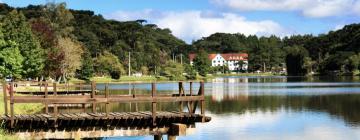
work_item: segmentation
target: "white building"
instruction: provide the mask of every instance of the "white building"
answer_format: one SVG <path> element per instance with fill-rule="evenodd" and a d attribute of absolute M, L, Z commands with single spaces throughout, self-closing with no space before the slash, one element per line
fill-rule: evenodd
<path fill-rule="evenodd" d="M 225 54 L 209 54 L 208 57 L 211 62 L 211 66 L 215 67 L 216 66 L 224 66 L 224 65 L 228 67 L 230 71 L 235 71 L 242 70 L 246 71 L 248 68 L 248 54 L 246 53 L 227 53 Z M 195 59 L 196 55 L 197 54 L 189 54 L 189 56 L 190 64 L 193 65 L 193 60 Z M 243 65 L 241 66 L 239 66 L 239 61 L 243 61 Z"/>

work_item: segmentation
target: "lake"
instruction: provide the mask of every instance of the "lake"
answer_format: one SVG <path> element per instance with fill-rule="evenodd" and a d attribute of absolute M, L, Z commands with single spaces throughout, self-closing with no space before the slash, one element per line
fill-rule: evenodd
<path fill-rule="evenodd" d="M 302 139 L 313 140 L 324 139 L 329 140 L 360 139 L 360 81 L 358 77 L 342 77 L 338 78 L 328 77 L 314 77 L 310 78 L 300 77 L 285 77 L 281 76 L 267 77 L 223 77 L 210 80 L 205 83 L 206 107 L 206 115 L 213 118 L 209 123 L 201 123 L 196 124 L 196 132 L 190 135 L 178 137 L 178 140 L 217 140 L 221 139 L 226 140 L 233 140 L 244 139 L 248 140 L 259 139 L 274 140 L 285 139 Z M 115 90 L 111 93 L 123 94 L 134 93 L 150 93 L 150 84 L 123 84 L 121 85 L 111 85 L 110 88 Z M 145 110 L 150 109 L 150 104 L 113 104 L 111 110 L 114 111 L 124 111 Z M 177 83 L 158 83 L 157 88 L 161 94 L 171 92 L 177 93 Z M 140 136 L 136 137 L 113 137 L 104 139 L 123 140 L 152 140 L 153 136 Z M 177 104 L 171 103 L 159 105 L 160 110 L 165 110 L 177 107 Z M 194 91 L 198 89 L 198 84 L 195 84 Z M 99 88 L 103 88 L 103 85 L 98 85 Z M 188 89 L 188 83 L 184 87 Z"/>

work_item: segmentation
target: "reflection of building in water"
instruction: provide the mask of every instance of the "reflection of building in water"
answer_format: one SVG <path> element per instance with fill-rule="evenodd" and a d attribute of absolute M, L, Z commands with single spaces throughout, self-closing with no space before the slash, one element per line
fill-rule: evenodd
<path fill-rule="evenodd" d="M 244 78 L 221 77 L 222 78 L 216 78 L 212 80 L 212 86 L 211 90 L 212 98 L 213 101 L 232 100 L 247 100 L 249 91 L 248 78 L 244 77 Z"/>

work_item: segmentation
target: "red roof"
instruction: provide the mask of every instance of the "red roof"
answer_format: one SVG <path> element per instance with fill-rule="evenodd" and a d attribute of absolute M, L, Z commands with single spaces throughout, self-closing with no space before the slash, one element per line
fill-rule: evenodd
<path fill-rule="evenodd" d="M 224 59 L 228 61 L 231 60 L 237 61 L 240 60 L 248 60 L 248 54 L 246 53 L 228 53 L 224 54 L 220 54 Z M 192 61 L 195 59 L 196 55 L 197 54 L 192 53 L 190 54 L 189 55 L 189 60 Z M 210 54 L 209 53 L 208 58 L 211 60 L 215 58 L 217 54 Z"/>
<path fill-rule="evenodd" d="M 239 61 L 240 60 L 247 60 L 248 58 L 248 54 L 246 53 L 229 53 L 225 54 L 221 54 L 221 55 L 224 59 L 228 61 L 231 60 Z"/>

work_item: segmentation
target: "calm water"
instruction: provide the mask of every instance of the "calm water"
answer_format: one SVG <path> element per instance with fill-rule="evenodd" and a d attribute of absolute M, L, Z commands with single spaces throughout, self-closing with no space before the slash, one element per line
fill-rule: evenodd
<path fill-rule="evenodd" d="M 212 117 L 211 122 L 202 124 L 196 124 L 196 132 L 191 135 L 178 137 L 179 140 L 191 139 L 196 140 L 204 139 L 209 140 L 233 140 L 244 139 L 249 140 L 256 139 L 272 139 L 276 140 L 281 139 L 303 139 L 312 140 L 324 139 L 329 140 L 360 139 L 360 85 L 359 78 L 354 78 L 342 77 L 341 79 L 323 78 L 280 77 L 223 77 L 211 80 L 205 84 L 206 104 L 206 114 Z M 118 89 L 111 92 L 128 94 L 128 88 L 131 88 L 130 92 L 141 93 L 150 93 L 150 84 L 124 84 L 122 85 L 112 85 L 111 88 Z M 122 105 L 114 104 L 111 110 L 118 111 L 149 110 L 151 105 L 145 104 L 140 105 L 128 104 Z M 162 93 L 177 92 L 177 83 L 160 83 L 157 87 Z M 105 139 L 132 140 L 152 140 L 153 136 L 143 136 L 139 137 L 114 137 Z M 160 105 L 160 110 L 167 110 L 173 108 L 177 108 L 177 104 L 170 103 Z M 197 83 L 194 89 L 198 88 Z M 101 88 L 104 85 L 97 85 Z"/>

